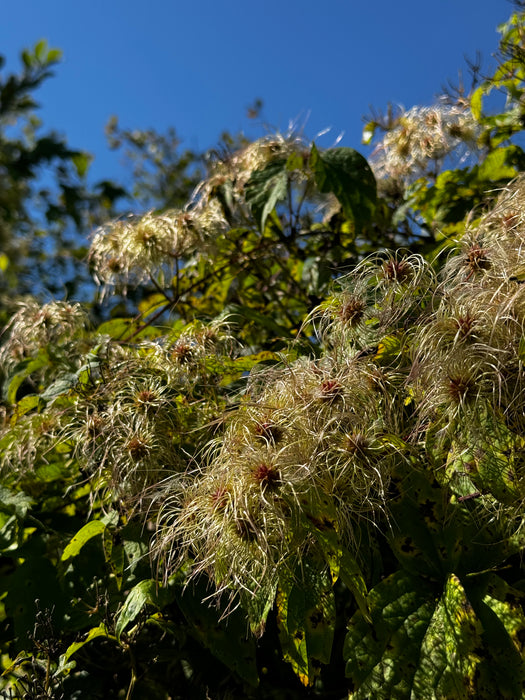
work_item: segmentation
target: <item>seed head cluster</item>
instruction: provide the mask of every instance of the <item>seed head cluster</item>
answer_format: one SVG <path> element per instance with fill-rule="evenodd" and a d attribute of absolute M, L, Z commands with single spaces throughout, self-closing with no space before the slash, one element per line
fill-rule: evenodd
<path fill-rule="evenodd" d="M 408 184 L 435 168 L 436 164 L 453 153 L 465 157 L 468 153 L 469 143 L 473 148 L 479 133 L 479 126 L 466 106 L 438 104 L 430 107 L 414 107 L 407 111 L 401 110 L 388 128 L 372 154 L 371 163 L 380 185 L 385 181 L 396 181 Z"/>
<path fill-rule="evenodd" d="M 517 529 L 523 525 L 525 497 L 525 381 L 525 177 L 509 185 L 489 212 L 467 222 L 465 234 L 452 244 L 439 274 L 425 258 L 402 250 L 370 256 L 334 285 L 333 293 L 308 317 L 312 355 L 303 356 L 292 346 L 277 365 L 255 367 L 247 378 L 237 368 L 238 348 L 226 323 L 194 323 L 151 339 L 118 343 L 106 337 L 84 340 L 85 317 L 79 306 L 58 302 L 41 307 L 29 301 L 14 316 L 1 352 L 13 406 L 25 390 L 29 400 L 8 414 L 0 437 L 4 470 L 25 472 L 52 467 L 54 453 L 67 454 L 67 466 L 89 481 L 94 495 L 147 519 L 156 512 L 155 554 L 166 575 L 190 561 L 192 577 L 207 575 L 218 593 L 249 595 L 275 590 L 281 576 L 291 577 L 305 557 L 315 560 L 337 577 L 334 559 L 348 549 L 355 558 L 371 527 L 387 530 L 393 518 L 388 504 L 403 466 L 430 471 L 448 490 L 451 506 L 470 493 L 479 493 L 478 513 L 510 512 Z M 162 281 L 190 256 L 213 255 L 213 241 L 246 214 L 245 190 L 253 172 L 278 157 L 307 158 L 301 138 L 289 137 L 264 138 L 230 157 L 219 157 L 187 210 L 120 220 L 95 233 L 89 257 L 96 277 L 104 286 L 122 289 L 149 279 Z M 471 116 L 461 108 L 441 107 L 404 112 L 386 135 L 376 157 L 376 172 L 382 177 L 407 178 L 476 135 Z M 224 390 L 233 377 L 245 380 L 241 394 Z M 30 368 L 22 378 L 18 363 Z M 51 379 L 59 362 L 63 373 Z"/>
<path fill-rule="evenodd" d="M 104 293 L 114 289 L 121 293 L 153 279 L 160 287 L 168 286 L 176 272 L 191 259 L 195 261 L 203 259 L 213 263 L 216 252 L 216 241 L 223 238 L 232 226 L 242 226 L 253 221 L 245 196 L 245 187 L 253 172 L 264 168 L 270 161 L 295 154 L 306 162 L 309 152 L 303 138 L 291 130 L 285 135 L 278 134 L 261 138 L 231 154 L 218 154 L 210 165 L 208 177 L 197 187 L 187 207 L 182 210 L 168 211 L 160 215 L 152 213 L 120 219 L 98 229 L 92 239 L 89 255 L 89 260 L 96 283 L 102 285 Z M 305 177 L 298 168 L 294 177 Z"/>
<path fill-rule="evenodd" d="M 525 499 L 524 420 L 523 344 L 525 315 L 524 258 L 525 224 L 518 213 L 525 210 L 525 181 L 519 179 L 501 195 L 493 210 L 480 218 L 453 250 L 438 277 L 424 259 L 404 252 L 368 258 L 350 275 L 338 281 L 335 293 L 310 316 L 323 350 L 319 359 L 301 358 L 280 367 L 252 372 L 243 402 L 228 417 L 224 433 L 204 450 L 197 469 L 168 485 L 166 499 L 158 519 L 157 554 L 168 571 L 190 559 L 194 576 L 207 574 L 220 592 L 240 591 L 250 594 L 275 585 L 280 575 L 291 575 L 301 558 L 318 555 L 327 534 L 358 556 L 362 527 L 388 527 L 390 482 L 403 464 L 421 464 L 449 489 L 451 501 L 479 492 L 478 512 L 487 512 L 489 520 L 504 508 L 521 528 Z"/>

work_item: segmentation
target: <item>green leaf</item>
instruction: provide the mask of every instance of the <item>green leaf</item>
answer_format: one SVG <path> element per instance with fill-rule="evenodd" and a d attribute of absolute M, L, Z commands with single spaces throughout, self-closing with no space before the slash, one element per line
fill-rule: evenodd
<path fill-rule="evenodd" d="M 47 57 L 47 62 L 48 64 L 55 63 L 61 60 L 63 53 L 60 49 L 55 48 L 48 50 Z"/>
<path fill-rule="evenodd" d="M 479 666 L 479 686 L 494 690 L 494 696 L 509 699 L 524 697 L 525 681 L 525 594 L 508 584 L 495 573 L 473 579 L 468 589 L 472 596 L 472 605 L 482 624 L 484 632 L 483 637 L 485 648 L 483 659 Z"/>
<path fill-rule="evenodd" d="M 403 344 L 401 338 L 395 335 L 390 335 L 382 338 L 378 345 L 377 351 L 373 358 L 374 361 L 381 365 L 387 366 L 394 362 L 398 357 L 403 348 Z"/>
<path fill-rule="evenodd" d="M 321 256 L 310 256 L 305 259 L 301 274 L 301 280 L 306 288 L 308 294 L 315 295 L 319 295 L 326 290 L 327 286 L 332 279 L 333 270 L 327 260 Z"/>
<path fill-rule="evenodd" d="M 367 596 L 367 588 L 363 574 L 357 562 L 347 549 L 343 547 L 340 562 L 339 577 L 350 591 L 352 594 L 364 619 L 369 622 L 371 621 L 368 605 Z"/>
<path fill-rule="evenodd" d="M 38 481 L 45 483 L 52 483 L 64 478 L 68 474 L 67 463 L 61 462 L 54 462 L 41 466 L 36 470 L 35 475 Z"/>
<path fill-rule="evenodd" d="M 48 355 L 44 350 L 40 350 L 36 358 L 28 358 L 20 362 L 16 367 L 17 371 L 11 378 L 7 386 L 6 397 L 7 401 L 12 404 L 16 404 L 16 397 L 18 390 L 24 381 L 26 379 L 34 372 L 48 365 L 50 361 Z"/>
<path fill-rule="evenodd" d="M 122 586 L 125 560 L 125 547 L 121 544 L 113 546 L 111 550 L 109 564 L 116 581 L 119 592 Z"/>
<path fill-rule="evenodd" d="M 251 591 L 240 591 L 239 596 L 240 596 L 242 609 L 247 615 L 250 625 L 251 632 L 257 637 L 261 637 L 264 631 L 268 615 L 272 609 L 275 601 L 277 586 L 277 582 L 273 581 L 267 583 L 265 582 L 258 586 L 255 594 Z"/>
<path fill-rule="evenodd" d="M 39 62 L 44 62 L 45 57 L 47 53 L 47 40 L 43 39 L 36 43 L 34 50 L 34 54 Z"/>
<path fill-rule="evenodd" d="M 159 335 L 159 331 L 154 327 L 146 325 L 140 327 L 134 319 L 126 318 L 114 318 L 101 324 L 97 330 L 98 334 L 110 336 L 113 340 L 121 340 L 131 335 L 136 339 L 143 339 L 149 337 L 155 337 Z"/>
<path fill-rule="evenodd" d="M 476 578 L 467 590 L 455 574 L 449 574 L 440 590 L 431 581 L 399 571 L 393 574 L 372 589 L 369 596 L 372 625 L 366 623 L 361 613 L 356 613 L 350 621 L 343 652 L 346 660 L 346 673 L 353 687 L 349 697 L 355 700 L 375 699 L 388 700 L 394 697 L 400 700 L 445 698 L 459 700 L 522 697 L 524 672 L 522 632 L 525 623 L 519 593 L 512 590 L 496 576 Z"/>
<path fill-rule="evenodd" d="M 13 551 L 19 546 L 19 542 L 23 536 L 24 521 L 29 510 L 33 504 L 33 500 L 23 492 L 13 493 L 6 488 L 0 486 L 0 551 Z"/>
<path fill-rule="evenodd" d="M 517 175 L 517 170 L 511 163 L 517 154 L 515 145 L 502 148 L 498 148 L 489 153 L 480 165 L 478 171 L 478 175 L 479 179 L 494 182 L 501 180 L 510 179 Z"/>
<path fill-rule="evenodd" d="M 466 699 L 480 696 L 474 692 L 476 669 L 480 660 L 479 654 L 482 647 L 482 626 L 473 609 L 458 578 L 452 574 L 447 580 L 444 592 L 437 604 L 419 650 L 419 664 L 413 679 L 413 692 L 418 697 L 424 697 L 423 692 L 429 697 Z"/>
<path fill-rule="evenodd" d="M 78 555 L 84 545 L 94 537 L 104 532 L 107 526 L 100 520 L 95 520 L 88 523 L 79 530 L 74 536 L 64 550 L 61 559 L 63 561 Z"/>
<path fill-rule="evenodd" d="M 335 625 L 335 605 L 331 579 L 326 570 L 305 559 L 297 576 L 281 576 L 277 597 L 277 609 L 280 641 L 285 660 L 289 662 L 303 685 L 311 685 L 319 671 L 321 662 L 327 665 L 330 661 Z"/>
<path fill-rule="evenodd" d="M 343 657 L 346 662 L 346 674 L 352 684 L 349 696 L 355 700 L 364 700 L 368 698 L 383 700 L 410 698 L 412 680 L 417 668 L 418 652 L 434 610 L 434 602 L 431 588 L 421 580 L 399 570 L 387 578 L 370 591 L 368 601 L 373 624 L 366 622 L 361 612 L 357 612 L 350 620 L 343 650 Z"/>
<path fill-rule="evenodd" d="M 119 340 L 126 335 L 131 332 L 133 324 L 133 320 L 128 318 L 115 318 L 104 322 L 98 327 L 97 332 L 100 335 L 108 335 L 111 339 Z"/>
<path fill-rule="evenodd" d="M 305 631 L 305 619 L 306 612 L 303 591 L 295 586 L 293 578 L 289 577 L 286 581 L 282 579 L 278 590 L 276 603 L 277 609 L 280 641 L 284 659 L 291 665 L 294 672 L 299 678 L 303 685 L 309 685 L 312 680 L 309 666 L 307 645 Z"/>
<path fill-rule="evenodd" d="M 91 629 L 84 640 L 80 642 L 74 642 L 69 646 L 64 654 L 64 661 L 68 661 L 70 657 L 86 644 L 94 639 L 102 637 L 108 639 L 114 640 L 117 638 L 110 634 L 105 624 L 100 625 Z"/>
<path fill-rule="evenodd" d="M 50 385 L 39 397 L 45 401 L 51 401 L 59 396 L 66 394 L 78 383 L 78 377 L 76 373 L 66 373 Z"/>
<path fill-rule="evenodd" d="M 138 304 L 138 308 L 141 313 L 143 318 L 145 318 L 154 312 L 167 305 L 166 295 L 160 293 L 156 293 L 149 296 Z"/>
<path fill-rule="evenodd" d="M 224 312 L 225 316 L 234 321 L 236 317 L 256 323 L 261 327 L 275 334 L 276 336 L 281 338 L 289 335 L 288 329 L 278 323 L 268 314 L 262 313 L 253 308 L 245 306 L 241 306 L 236 304 L 230 304 L 225 307 Z"/>
<path fill-rule="evenodd" d="M 525 444 L 525 440 L 521 435 L 517 435 L 508 429 L 503 420 L 498 420 L 488 412 L 483 421 L 483 431 L 469 431 L 467 442 L 473 447 L 469 470 L 471 479 L 483 493 L 489 493 L 500 502 L 512 506 L 525 497 L 525 486 L 522 476 Z M 481 413 L 480 418 L 484 419 Z"/>
<path fill-rule="evenodd" d="M 301 170 L 303 169 L 305 164 L 303 155 L 296 152 L 292 152 L 288 157 L 286 163 L 286 167 L 288 171 Z"/>
<path fill-rule="evenodd" d="M 79 152 L 74 155 L 71 159 L 79 177 L 83 177 L 87 172 L 93 158 L 90 154 L 83 152 Z M 48 55 L 48 59 L 51 53 L 51 51 Z"/>
<path fill-rule="evenodd" d="M 482 85 L 476 89 L 472 95 L 470 102 L 470 107 L 473 117 L 479 122 L 482 116 L 482 101 L 483 95 L 485 90 L 484 85 Z"/>
<path fill-rule="evenodd" d="M 26 49 L 24 49 L 21 54 L 22 61 L 25 67 L 27 68 L 31 68 L 34 62 L 34 58 L 32 54 Z"/>
<path fill-rule="evenodd" d="M 0 505 L 1 509 L 14 514 L 21 519 L 25 518 L 26 514 L 34 503 L 33 499 L 22 491 L 14 493 L 2 486 L 0 486 Z"/>
<path fill-rule="evenodd" d="M 330 570 L 330 574 L 334 583 L 338 579 L 343 548 L 337 530 L 337 512 L 333 501 L 329 495 L 316 493 L 312 495 L 302 495 L 299 500 L 304 514 L 304 524 L 317 540 L 325 560 Z"/>
<path fill-rule="evenodd" d="M 342 147 L 321 152 L 312 144 L 310 163 L 319 190 L 323 193 L 333 193 L 340 203 L 346 216 L 353 221 L 357 229 L 361 229 L 369 223 L 373 217 L 377 199 L 376 181 L 372 171 L 365 158 L 352 148 Z"/>
<path fill-rule="evenodd" d="M 48 618 L 53 630 L 59 630 L 61 620 L 66 602 L 58 581 L 56 567 L 46 558 L 33 551 L 23 563 L 19 565 L 11 576 L 1 576 L 2 589 L 6 591 L 5 608 L 7 615 L 14 620 L 14 632 L 16 636 L 18 648 L 22 645 L 34 643 L 35 625 L 39 611 L 44 612 Z"/>
<path fill-rule="evenodd" d="M 158 583 L 151 579 L 147 579 L 139 582 L 130 592 L 116 618 L 115 633 L 118 641 L 126 627 L 137 618 L 142 611 L 147 605 L 152 605 L 160 609 L 167 604 L 173 599 L 173 593 L 170 589 L 164 588 Z"/>
<path fill-rule="evenodd" d="M 251 207 L 253 213 L 259 225 L 261 231 L 263 231 L 268 217 L 275 207 L 278 202 L 284 200 L 287 194 L 287 190 L 289 174 L 286 159 L 280 158 L 269 163 L 261 170 L 254 171 L 246 184 L 245 188 L 246 200 Z"/>
<path fill-rule="evenodd" d="M 15 411 L 16 419 L 36 409 L 37 411 L 41 409 L 45 406 L 45 403 L 40 395 L 32 394 L 23 397 L 16 405 Z"/>

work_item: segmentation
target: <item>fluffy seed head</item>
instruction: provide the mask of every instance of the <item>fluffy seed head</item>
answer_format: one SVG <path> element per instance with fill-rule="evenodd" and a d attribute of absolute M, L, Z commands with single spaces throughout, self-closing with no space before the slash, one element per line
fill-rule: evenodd
<path fill-rule="evenodd" d="M 277 488 L 280 482 L 281 478 L 279 470 L 274 465 L 263 462 L 256 465 L 252 470 L 253 479 L 260 484 L 263 489 L 266 488 L 270 490 Z"/>

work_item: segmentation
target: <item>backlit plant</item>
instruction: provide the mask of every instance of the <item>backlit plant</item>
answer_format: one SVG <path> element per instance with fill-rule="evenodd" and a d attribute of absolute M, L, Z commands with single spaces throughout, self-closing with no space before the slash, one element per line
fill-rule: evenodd
<path fill-rule="evenodd" d="M 273 697 L 432 698 L 521 698 L 525 689 L 525 589 L 522 565 L 525 506 L 525 184 L 520 147 L 505 140 L 522 129 L 522 68 L 513 65 L 512 111 L 493 119 L 481 110 L 491 85 L 482 83 L 467 97 L 398 113 L 378 141 L 370 162 L 351 148 L 321 148 L 296 132 L 271 135 L 211 157 L 207 175 L 181 209 L 119 218 L 93 232 L 88 260 L 108 313 L 97 327 L 78 303 L 20 301 L 4 333 L 1 351 L 3 380 L 0 529 L 3 576 L 0 616 L 4 670 L 2 692 L 35 697 L 232 697 L 261 699 Z M 522 40 L 516 17 L 505 29 L 503 49 Z"/>

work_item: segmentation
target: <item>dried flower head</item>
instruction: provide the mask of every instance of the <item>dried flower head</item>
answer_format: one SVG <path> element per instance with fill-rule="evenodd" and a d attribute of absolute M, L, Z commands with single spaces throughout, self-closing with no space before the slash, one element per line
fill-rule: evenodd
<path fill-rule="evenodd" d="M 431 107 L 414 107 L 407 111 L 401 111 L 376 147 L 371 158 L 371 165 L 379 181 L 385 179 L 399 180 L 409 184 L 435 166 L 435 161 L 441 161 L 453 153 L 461 159 L 467 157 L 469 147 L 474 148 L 479 130 L 479 126 L 466 106 L 454 106 L 439 104 Z"/>
<path fill-rule="evenodd" d="M 0 349 L 0 361 L 4 369 L 8 371 L 24 358 L 35 355 L 41 348 L 53 345 L 55 353 L 67 355 L 69 363 L 69 371 L 75 364 L 84 350 L 82 339 L 88 323 L 87 315 L 79 304 L 70 304 L 66 302 L 51 302 L 42 306 L 35 299 L 30 299 L 19 305 L 19 309 L 3 332 L 9 335 Z"/>
<path fill-rule="evenodd" d="M 165 272 L 169 274 L 176 262 L 186 257 L 196 246 L 200 236 L 198 226 L 192 213 L 181 211 L 176 211 L 158 215 L 148 213 L 141 217 L 130 217 L 116 221 L 97 230 L 93 237 L 89 255 L 89 259 L 96 281 L 107 286 L 116 286 L 125 291 L 128 285 L 135 285 Z"/>

